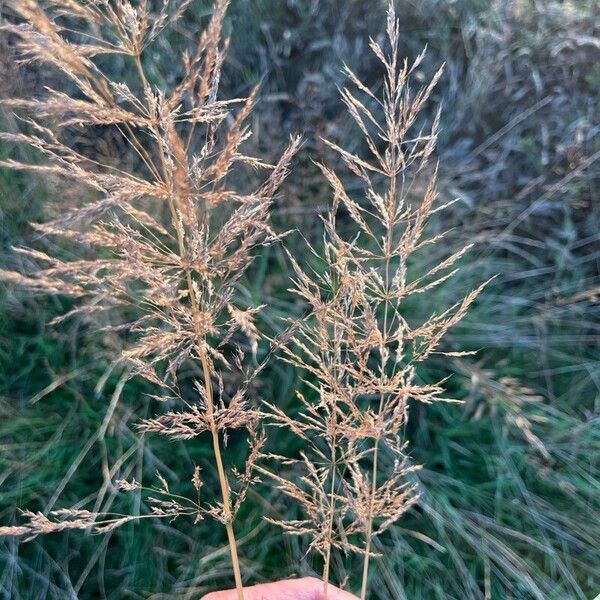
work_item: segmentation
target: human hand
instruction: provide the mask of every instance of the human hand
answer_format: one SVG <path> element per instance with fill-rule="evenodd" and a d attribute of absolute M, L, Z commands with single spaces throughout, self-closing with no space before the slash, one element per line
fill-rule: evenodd
<path fill-rule="evenodd" d="M 262 584 L 244 588 L 244 600 L 325 600 L 323 581 L 313 577 L 306 577 L 299 579 L 285 580 L 272 583 Z M 328 590 L 327 600 L 357 600 L 357 597 L 336 587 L 329 585 Z M 237 600 L 236 590 L 216 591 L 204 596 L 201 600 Z"/>

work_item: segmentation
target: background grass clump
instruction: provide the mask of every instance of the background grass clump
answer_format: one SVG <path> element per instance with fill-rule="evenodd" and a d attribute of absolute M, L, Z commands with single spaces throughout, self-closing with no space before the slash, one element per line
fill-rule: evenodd
<path fill-rule="evenodd" d="M 594 517 L 600 509 L 600 272 L 600 71 L 600 23 L 594 0 L 427 1 L 397 3 L 402 31 L 402 53 L 413 58 L 426 42 L 429 50 L 420 75 L 425 81 L 444 60 L 447 68 L 434 98 L 444 104 L 438 153 L 442 164 L 440 190 L 444 199 L 459 198 L 439 228 L 455 227 L 446 244 L 478 243 L 452 284 L 432 290 L 427 304 L 443 306 L 494 273 L 498 275 L 450 337 L 453 349 L 479 351 L 475 357 L 435 362 L 421 376 L 433 381 L 450 374 L 449 391 L 465 403 L 412 409 L 409 430 L 414 460 L 420 465 L 421 502 L 379 543 L 386 560 L 373 561 L 379 598 L 567 599 L 592 598 L 600 591 L 600 523 Z M 123 341 L 80 319 L 52 328 L 46 323 L 66 310 L 62 300 L 32 296 L 5 286 L 0 291 L 0 522 L 11 522 L 17 505 L 35 510 L 76 505 L 126 512 L 144 511 L 139 497 L 122 496 L 110 484 L 112 468 L 140 479 L 160 467 L 176 490 L 179 474 L 208 458 L 203 442 L 180 445 L 137 434 L 135 423 L 153 410 L 146 387 L 112 366 L 110 357 Z M 232 41 L 223 79 L 226 96 L 244 95 L 260 78 L 264 80 L 251 143 L 260 154 L 272 158 L 287 133 L 303 131 L 307 140 L 274 217 L 278 227 L 297 227 L 309 241 L 322 236 L 317 217 L 329 201 L 327 186 L 311 159 L 333 158 L 319 137 L 348 140 L 354 133 L 339 104 L 340 65 L 346 61 L 369 84 L 382 78 L 367 49 L 368 36 L 381 36 L 386 2 L 233 1 L 227 25 Z M 226 540 L 219 528 L 203 529 L 202 538 L 178 524 L 142 522 L 100 537 L 65 532 L 24 543 L 4 538 L 0 543 L 0 598 L 191 598 L 228 581 Z M 246 571 L 267 579 L 310 573 L 319 566 L 295 560 L 304 550 L 296 539 L 283 539 L 260 516 L 293 517 L 292 508 L 265 486 L 252 494 L 239 519 L 240 548 Z M 15 267 L 11 246 L 30 242 L 34 235 L 27 225 L 53 209 L 50 198 L 85 192 L 60 188 L 60 182 L 1 171 L 0 176 L 0 238 L 2 263 Z M 300 308 L 287 290 L 290 267 L 281 250 L 270 247 L 257 261 L 243 286 L 249 300 L 268 303 L 261 327 L 274 334 L 281 326 L 278 317 L 295 316 Z M 177 78 L 170 59 L 209 15 L 208 2 L 196 2 L 191 16 L 157 46 L 149 69 L 155 85 Z M 274 360 L 256 382 L 257 392 L 294 411 L 297 373 Z M 34 88 L 47 75 L 31 69 L 14 73 L 9 42 L 2 49 L 3 96 Z M 110 152 L 111 139 L 100 137 L 79 143 L 96 144 L 99 152 Z M 347 575 L 334 561 L 333 579 Z M 1 145 L 1 158 L 16 151 Z M 296 235 L 297 248 L 301 253 L 305 243 Z"/>

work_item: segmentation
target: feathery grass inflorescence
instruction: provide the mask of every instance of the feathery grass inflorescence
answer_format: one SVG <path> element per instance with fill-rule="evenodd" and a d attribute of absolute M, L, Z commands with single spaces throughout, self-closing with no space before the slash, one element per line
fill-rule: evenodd
<path fill-rule="evenodd" d="M 443 383 L 424 384 L 417 375 L 418 365 L 434 353 L 443 353 L 439 345 L 445 333 L 463 317 L 483 286 L 467 294 L 463 299 L 438 314 L 432 307 L 427 318 L 415 322 L 403 307 L 411 295 L 426 303 L 427 292 L 456 273 L 456 264 L 469 248 L 465 247 L 420 274 L 414 274 L 414 258 L 444 236 L 425 234 L 430 216 L 445 207 L 436 205 L 437 168 L 428 167 L 437 137 L 439 110 L 429 131 L 419 128 L 418 116 L 442 73 L 441 68 L 429 83 L 414 93 L 409 84 L 411 75 L 423 60 L 423 53 L 411 64 L 398 58 L 399 28 L 391 1 L 387 23 L 388 53 L 373 39 L 370 45 L 385 71 L 382 99 L 377 97 L 348 67 L 344 70 L 357 92 L 344 89 L 340 92 L 348 111 L 362 133 L 369 155 L 366 159 L 327 141 L 365 192 L 361 199 L 353 198 L 338 175 L 326 166 L 320 167 L 333 191 L 333 203 L 324 223 L 324 250 L 320 266 L 308 273 L 290 256 L 295 273 L 295 291 L 309 306 L 309 316 L 291 325 L 289 341 L 283 347 L 284 360 L 304 370 L 309 391 L 298 395 L 303 409 L 294 417 L 271 405 L 271 424 L 288 428 L 303 440 L 304 451 L 299 459 L 268 455 L 305 471 L 296 481 L 271 473 L 284 493 L 298 502 L 305 513 L 305 519 L 278 522 L 287 533 L 310 536 L 310 549 L 322 554 L 324 590 L 327 594 L 332 549 L 357 552 L 365 557 L 360 596 L 365 599 L 373 541 L 419 499 L 413 465 L 408 460 L 403 433 L 410 399 L 425 403 L 445 401 Z"/>
<path fill-rule="evenodd" d="M 136 341 L 122 353 L 133 372 L 159 388 L 156 397 L 178 403 L 180 407 L 141 422 L 140 429 L 186 440 L 205 433 L 211 437 L 221 494 L 220 501 L 200 501 L 200 469 L 189 475 L 196 492 L 190 498 L 174 495 L 162 476 L 150 499 L 151 516 L 171 518 L 182 515 L 214 518 L 226 527 L 238 594 L 242 598 L 240 570 L 232 522 L 249 485 L 255 480 L 253 465 L 264 439 L 259 427 L 259 414 L 246 399 L 249 372 L 244 346 L 256 355 L 259 333 L 253 321 L 259 308 L 236 305 L 236 286 L 251 263 L 256 249 L 278 238 L 269 225 L 269 208 L 300 142 L 294 138 L 275 166 L 244 154 L 240 147 L 249 136 L 248 120 L 257 90 L 244 99 L 219 100 L 219 79 L 228 42 L 221 34 L 228 0 L 216 0 L 209 26 L 200 34 L 194 51 L 183 55 L 180 81 L 167 92 L 152 86 L 146 73 L 144 51 L 169 24 L 181 16 L 191 0 L 184 0 L 175 7 L 165 0 L 158 14 L 151 13 L 145 0 L 135 4 L 126 0 L 92 2 L 8 0 L 5 32 L 14 39 L 23 62 L 35 61 L 55 68 L 65 84 L 47 87 L 39 97 L 7 99 L 4 104 L 30 115 L 22 118 L 24 133 L 0 133 L 2 141 L 27 145 L 44 159 L 30 164 L 8 159 L 1 166 L 51 175 L 79 183 L 86 200 L 75 206 L 61 207 L 61 217 L 33 227 L 44 237 L 79 245 L 84 258 L 65 260 L 37 249 L 16 249 L 40 267 L 26 274 L 2 270 L 1 279 L 39 291 L 77 298 L 76 306 L 64 317 L 84 317 L 114 308 L 117 315 L 135 315 L 114 327 L 129 332 Z M 62 510 L 47 514 L 25 512 L 26 524 L 0 529 L 0 533 L 29 536 L 71 528 L 88 528 L 103 532 L 134 519 L 126 515 L 101 515 L 79 510 Z M 109 127 L 118 133 L 122 155 L 109 160 L 78 150 L 77 135 L 85 128 L 89 133 Z M 245 470 L 228 472 L 222 454 L 223 436 L 233 427 L 248 431 L 250 449 Z M 270 170 L 264 182 L 250 192 L 238 191 L 231 182 L 231 172 L 245 168 Z M 180 387 L 181 367 L 192 362 L 200 367 L 193 394 Z M 116 55 L 128 68 L 123 81 L 112 80 L 105 62 Z M 222 370 L 240 369 L 242 386 L 233 390 L 223 383 Z M 145 489 L 138 482 L 119 482 L 121 490 Z"/>

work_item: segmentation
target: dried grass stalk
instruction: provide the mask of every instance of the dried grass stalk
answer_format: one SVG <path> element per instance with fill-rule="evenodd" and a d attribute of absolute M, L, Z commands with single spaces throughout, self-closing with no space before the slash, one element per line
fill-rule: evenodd
<path fill-rule="evenodd" d="M 347 66 L 345 71 L 354 90 L 345 88 L 340 92 L 348 112 L 362 133 L 368 153 L 366 158 L 349 152 L 331 142 L 327 142 L 363 189 L 361 198 L 354 198 L 334 170 L 320 166 L 333 191 L 333 203 L 324 223 L 323 269 L 308 273 L 289 255 L 295 272 L 295 291 L 309 306 L 309 315 L 292 325 L 289 342 L 283 348 L 284 360 L 307 372 L 308 395 L 297 394 L 303 409 L 293 418 L 270 404 L 271 424 L 289 429 L 303 440 L 305 453 L 298 459 L 267 455 L 299 469 L 303 474 L 293 481 L 260 467 L 274 479 L 285 494 L 297 502 L 305 514 L 305 519 L 278 522 L 287 533 L 310 536 L 310 549 L 322 555 L 324 595 L 327 591 L 332 550 L 357 552 L 365 556 L 360 598 L 366 598 L 372 542 L 418 500 L 417 480 L 411 474 L 417 469 L 408 459 L 403 435 L 410 399 L 422 402 L 451 401 L 444 397 L 443 382 L 424 384 L 417 375 L 417 367 L 433 353 L 441 353 L 440 342 L 447 331 L 461 319 L 484 286 L 477 288 L 440 314 L 434 313 L 414 323 L 403 308 L 408 297 L 419 296 L 426 302 L 427 292 L 456 273 L 456 263 L 469 248 L 462 248 L 423 274 L 408 275 L 416 254 L 439 240 L 441 236 L 428 237 L 426 227 L 431 215 L 442 207 L 436 206 L 436 168 L 430 167 L 439 124 L 439 110 L 429 131 L 419 128 L 419 114 L 442 74 L 441 68 L 427 85 L 415 91 L 409 86 L 411 75 L 423 60 L 423 53 L 412 64 L 398 59 L 399 25 L 390 1 L 387 24 L 387 52 L 373 39 L 370 44 L 385 72 L 382 98 L 377 97 Z M 383 447 L 392 460 L 382 460 Z"/>
<path fill-rule="evenodd" d="M 232 522 L 249 485 L 255 480 L 253 465 L 264 439 L 258 431 L 259 413 L 246 401 L 246 385 L 235 391 L 225 389 L 220 371 L 233 368 L 246 371 L 241 338 L 245 335 L 255 355 L 260 334 L 253 323 L 258 308 L 237 306 L 235 288 L 252 261 L 256 248 L 278 238 L 269 225 L 269 208 L 300 142 L 294 138 L 275 166 L 244 154 L 241 147 L 250 134 L 247 124 L 257 89 L 246 99 L 218 100 L 218 86 L 227 42 L 220 33 L 229 0 L 215 0 L 211 22 L 199 36 L 194 52 L 183 56 L 183 78 L 166 92 L 150 85 L 144 67 L 144 51 L 170 23 L 179 18 L 191 0 L 183 0 L 176 6 L 165 0 L 158 14 L 151 13 L 146 1 L 84 2 L 7 0 L 8 20 L 2 28 L 15 39 L 22 60 L 48 64 L 62 74 L 63 87 L 51 87 L 36 99 L 11 98 L 4 103 L 28 113 L 23 133 L 0 133 L 0 140 L 29 146 L 43 158 L 41 165 L 5 160 L 3 167 L 53 174 L 89 189 L 89 201 L 64 208 L 60 217 L 35 227 L 45 236 L 81 245 L 83 259 L 64 260 L 38 250 L 18 248 L 40 267 L 27 274 L 1 271 L 2 279 L 42 292 L 72 296 L 79 301 L 67 316 L 90 315 L 113 308 L 124 308 L 136 317 L 118 327 L 132 333 L 137 340 L 122 355 L 137 374 L 164 390 L 163 394 L 180 402 L 181 408 L 141 422 L 140 429 L 184 440 L 206 433 L 210 434 L 221 491 L 220 501 L 200 501 L 200 473 L 197 468 L 190 478 L 197 493 L 193 499 L 172 495 L 164 478 L 152 491 L 150 516 L 171 518 L 191 514 L 197 521 L 209 515 L 223 524 L 227 531 L 238 595 L 242 599 L 240 570 Z M 78 511 L 59 511 L 47 515 L 25 512 L 26 525 L 0 529 L 0 533 L 32 537 L 45 532 L 90 527 L 100 533 L 132 520 L 130 516 L 101 515 Z M 122 155 L 109 162 L 79 151 L 73 134 L 87 127 L 91 135 L 97 126 L 112 127 L 124 141 Z M 231 428 L 247 429 L 251 447 L 245 471 L 228 473 L 222 455 L 222 436 Z M 202 367 L 195 399 L 183 398 L 177 381 L 181 366 L 194 360 Z M 234 189 L 231 174 L 244 167 L 270 171 L 263 183 L 248 193 Z M 119 55 L 131 68 L 126 81 L 114 81 L 104 66 L 110 56 Z M 139 489 L 139 483 L 120 482 L 121 490 Z"/>

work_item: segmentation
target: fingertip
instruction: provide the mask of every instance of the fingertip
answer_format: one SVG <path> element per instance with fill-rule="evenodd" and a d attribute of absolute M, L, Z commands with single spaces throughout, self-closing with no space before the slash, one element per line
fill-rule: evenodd
<path fill-rule="evenodd" d="M 307 576 L 296 580 L 302 590 L 318 600 L 322 600 L 324 597 L 324 581 L 316 577 Z M 349 592 L 340 589 L 332 584 L 328 584 L 328 600 L 359 600 L 356 596 Z"/>
<path fill-rule="evenodd" d="M 230 592 L 225 591 L 225 592 L 218 591 L 220 592 L 211 592 L 201 597 L 200 600 L 229 600 L 230 596 L 226 595 Z"/>
<path fill-rule="evenodd" d="M 294 580 L 300 583 L 307 588 L 312 588 L 316 589 L 323 586 L 322 580 L 317 578 L 313 576 L 306 576 Z"/>

